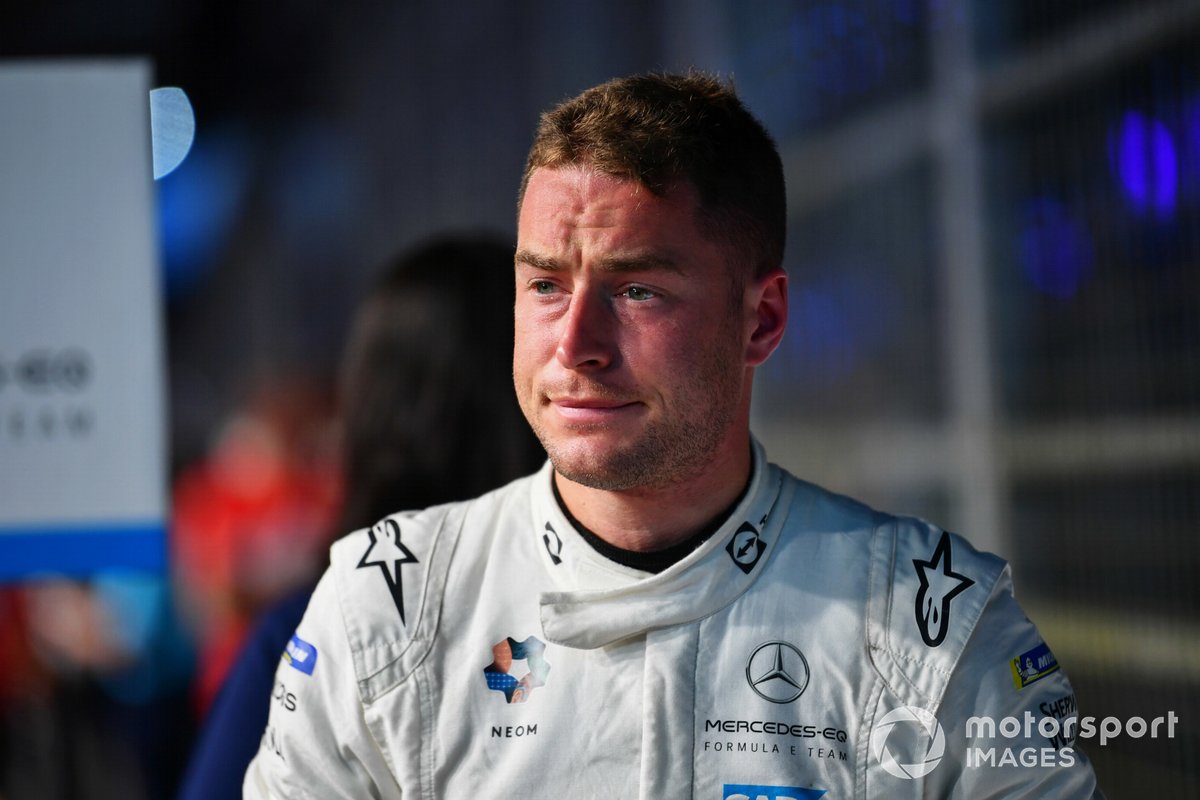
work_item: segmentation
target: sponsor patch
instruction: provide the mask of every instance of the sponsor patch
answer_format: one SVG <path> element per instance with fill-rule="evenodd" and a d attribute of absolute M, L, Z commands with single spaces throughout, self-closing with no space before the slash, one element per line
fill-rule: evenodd
<path fill-rule="evenodd" d="M 762 698 L 776 704 L 786 704 L 795 700 L 806 690 L 810 677 L 810 670 L 806 659 L 800 650 L 792 644 L 781 641 L 771 641 L 759 645 L 751 654 L 746 665 L 746 677 L 751 689 Z"/>
<path fill-rule="evenodd" d="M 1059 664 L 1047 645 L 1043 642 L 1036 647 L 1014 658 L 1010 663 L 1014 685 L 1019 690 L 1059 670 Z"/>
<path fill-rule="evenodd" d="M 1072 693 L 1063 696 L 1054 701 L 1042 702 L 1039 706 L 1039 710 L 1045 718 L 1052 718 L 1058 722 L 1055 730 L 1039 731 L 1045 735 L 1051 747 L 1060 750 L 1065 747 L 1073 747 L 1076 739 L 1076 725 L 1066 721 L 1077 721 L 1078 712 L 1076 696 Z"/>
<path fill-rule="evenodd" d="M 508 704 L 525 702 L 534 689 L 544 685 L 550 668 L 544 657 L 546 645 L 536 637 L 531 636 L 519 642 L 509 636 L 492 646 L 493 661 L 483 671 L 488 689 L 503 693 Z M 512 669 L 515 661 L 526 661 L 527 671 L 518 679 L 515 674 L 521 671 Z"/>
<path fill-rule="evenodd" d="M 748 574 L 754 569 L 766 548 L 765 542 L 761 539 L 758 529 L 748 522 L 744 522 L 738 529 L 728 543 L 725 549 L 737 567 Z"/>
<path fill-rule="evenodd" d="M 318 652 L 315 646 L 303 640 L 297 635 L 293 635 L 287 645 L 282 657 L 291 667 L 305 674 L 312 675 L 317 661 Z"/>
<path fill-rule="evenodd" d="M 826 794 L 826 790 L 813 788 L 739 784 L 725 784 L 723 789 L 722 800 L 814 800 Z"/>

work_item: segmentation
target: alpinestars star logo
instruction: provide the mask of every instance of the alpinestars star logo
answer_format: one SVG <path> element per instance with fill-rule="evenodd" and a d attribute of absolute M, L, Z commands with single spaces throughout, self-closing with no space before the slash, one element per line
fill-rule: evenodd
<path fill-rule="evenodd" d="M 805 691 L 810 678 L 810 670 L 804 655 L 792 644 L 781 641 L 771 641 L 760 645 L 753 651 L 746 665 L 746 678 L 752 690 L 762 698 L 772 703 L 785 704 L 794 701 Z"/>
<path fill-rule="evenodd" d="M 401 566 L 419 561 L 401 541 L 401 530 L 398 523 L 389 518 L 373 526 L 369 531 L 370 543 L 357 566 L 360 569 L 371 566 L 379 567 L 384 576 L 389 590 L 402 622 L 406 625 Z"/>
<path fill-rule="evenodd" d="M 912 559 L 921 585 L 915 597 L 915 615 L 918 628 L 926 646 L 937 647 L 943 643 L 949 629 L 950 607 L 952 599 L 974 584 L 973 580 L 952 570 L 951 538 L 947 532 L 943 532 L 936 548 L 929 561 Z"/>

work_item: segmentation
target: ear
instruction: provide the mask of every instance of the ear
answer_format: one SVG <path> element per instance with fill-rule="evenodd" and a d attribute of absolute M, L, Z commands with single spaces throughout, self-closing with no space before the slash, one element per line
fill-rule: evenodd
<path fill-rule="evenodd" d="M 765 275 L 755 279 L 747 286 L 747 323 L 750 329 L 746 350 L 746 366 L 755 367 L 765 362 L 781 341 L 785 330 L 788 316 L 788 281 L 786 272 L 781 268 L 775 268 Z"/>

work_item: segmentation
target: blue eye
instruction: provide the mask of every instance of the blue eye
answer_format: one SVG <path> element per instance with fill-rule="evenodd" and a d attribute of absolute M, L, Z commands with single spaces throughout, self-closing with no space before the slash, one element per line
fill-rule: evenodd
<path fill-rule="evenodd" d="M 631 286 L 624 292 L 631 300 L 640 302 L 652 299 L 657 296 L 657 292 L 638 286 Z"/>
<path fill-rule="evenodd" d="M 533 288 L 536 294 L 543 295 L 553 294 L 557 288 L 552 282 L 544 280 L 538 280 L 533 282 L 532 288 Z"/>

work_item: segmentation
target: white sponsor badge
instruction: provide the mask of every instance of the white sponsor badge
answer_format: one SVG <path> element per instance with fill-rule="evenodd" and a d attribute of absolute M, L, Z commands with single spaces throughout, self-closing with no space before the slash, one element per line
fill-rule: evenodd
<path fill-rule="evenodd" d="M 138 59 L 0 62 L 0 581 L 41 573 L 84 575 L 106 568 L 162 569 L 165 563 L 166 473 L 165 386 L 159 265 L 150 136 L 150 65 Z"/>

